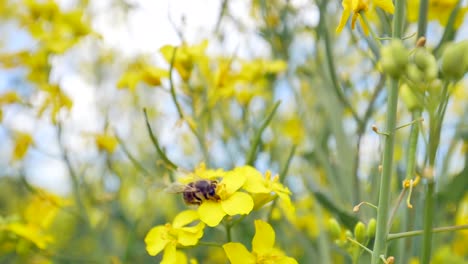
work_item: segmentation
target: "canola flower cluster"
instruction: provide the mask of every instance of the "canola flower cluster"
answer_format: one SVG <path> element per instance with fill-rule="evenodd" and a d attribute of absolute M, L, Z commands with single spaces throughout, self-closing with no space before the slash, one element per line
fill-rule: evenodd
<path fill-rule="evenodd" d="M 295 211 L 290 198 L 291 193 L 289 189 L 279 182 L 278 177 L 271 177 L 270 171 L 264 176 L 257 170 L 250 166 L 237 167 L 229 171 L 206 169 L 203 164 L 192 173 L 179 180 L 183 183 L 193 182 L 198 179 L 213 180 L 220 180 L 216 189 L 216 193 L 219 197 L 219 201 L 209 200 L 204 200 L 198 208 L 184 211 L 178 214 L 171 223 L 153 227 L 146 236 L 145 240 L 147 252 L 154 257 L 163 252 L 162 263 L 181 263 L 186 258 L 183 252 L 176 249 L 180 247 L 196 246 L 202 237 L 205 227 L 217 227 L 227 216 L 248 215 L 253 211 L 261 208 L 278 197 L 285 210 Z M 297 263 L 295 259 L 289 257 L 281 250 L 275 247 L 275 233 L 272 227 L 266 222 L 262 220 L 255 220 L 255 227 L 256 233 L 252 241 L 252 251 L 248 250 L 243 244 L 230 241 L 222 246 L 231 263 Z"/>

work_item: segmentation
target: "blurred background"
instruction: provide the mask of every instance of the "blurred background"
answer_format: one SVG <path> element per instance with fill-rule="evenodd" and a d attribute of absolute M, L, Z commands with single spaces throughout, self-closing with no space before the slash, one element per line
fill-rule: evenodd
<path fill-rule="evenodd" d="M 340 34 L 335 30 L 343 10 L 341 1 L 221 0 L 96 1 L 0 0 L 0 226 L 0 263 L 157 263 L 161 257 L 150 257 L 145 250 L 144 237 L 152 226 L 171 222 L 175 214 L 186 208 L 181 197 L 160 191 L 172 178 L 184 175 L 168 169 L 151 141 L 143 114 L 145 107 L 154 134 L 167 157 L 179 166 L 190 171 L 203 162 L 207 167 L 229 169 L 249 163 L 262 172 L 270 170 L 276 175 L 286 169 L 285 183 L 293 193 L 296 216 L 287 215 L 280 207 L 275 209 L 271 222 L 277 234 L 277 244 L 301 264 L 322 258 L 325 250 L 334 263 L 352 263 L 349 255 L 327 235 L 326 224 L 329 219 L 336 218 L 343 228 L 352 230 L 358 219 L 366 223 L 376 214 L 372 207 L 364 207 L 356 214 L 351 209 L 361 201 L 377 204 L 382 145 L 382 136 L 372 132 L 371 125 L 384 130 L 386 102 L 385 79 L 379 71 L 377 43 L 358 26 L 353 31 L 348 24 Z M 468 90 L 466 77 L 457 84 L 448 107 L 437 157 L 437 203 L 434 226 L 467 224 L 468 208 L 467 186 Z M 467 37 L 466 1 L 430 1 L 427 47 L 438 49 L 449 17 L 457 5 L 460 9 L 451 39 L 459 42 Z M 463 232 L 434 235 L 434 263 L 467 263 L 468 233 Z M 411 212 L 404 205 L 398 208 L 392 232 L 422 229 L 423 187 L 413 189 Z M 397 200 L 406 171 L 407 144 L 410 130 L 407 126 L 396 133 L 395 168 L 392 184 L 392 205 Z M 187 255 L 201 263 L 227 263 L 223 248 L 201 247 L 186 248 Z M 383 38 L 391 36 L 391 16 L 380 9 L 371 7 L 367 17 L 377 35 Z M 404 264 L 420 253 L 420 238 L 393 241 L 389 252 L 400 255 Z M 404 32 L 409 46 L 414 48 L 418 1 L 408 1 Z M 235 239 L 248 245 L 254 233 L 252 222 L 265 214 L 257 212 L 233 230 Z M 257 132 L 278 101 L 280 106 L 259 139 L 258 151 L 251 157 L 249 151 Z M 422 170 L 426 158 L 425 137 L 428 124 L 423 121 L 417 154 L 417 171 Z M 400 101 L 397 124 L 402 125 L 412 121 L 411 111 Z M 224 241 L 223 230 L 205 230 L 206 241 Z M 173 46 L 179 46 L 175 60 L 172 54 Z"/>

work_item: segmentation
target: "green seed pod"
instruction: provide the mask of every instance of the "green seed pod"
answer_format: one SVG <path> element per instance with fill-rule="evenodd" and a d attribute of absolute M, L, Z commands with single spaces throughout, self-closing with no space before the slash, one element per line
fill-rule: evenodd
<path fill-rule="evenodd" d="M 357 241 L 362 244 L 364 244 L 366 240 L 367 236 L 366 232 L 366 228 L 365 224 L 359 221 L 355 226 L 354 231 L 354 236 L 356 240 Z"/>
<path fill-rule="evenodd" d="M 375 236 L 376 230 L 376 220 L 375 218 L 371 218 L 369 221 L 368 225 L 367 226 L 367 235 L 369 238 L 373 238 Z"/>
<path fill-rule="evenodd" d="M 336 239 L 340 238 L 341 234 L 341 228 L 339 224 L 336 219 L 333 218 L 328 221 L 328 225 L 327 226 L 329 231 L 332 238 L 332 239 Z"/>
<path fill-rule="evenodd" d="M 381 58 L 380 62 L 383 72 L 389 75 L 394 78 L 400 77 L 405 71 L 406 67 L 408 63 L 408 56 L 409 52 L 404 46 L 401 40 L 393 40 L 387 45 L 381 48 Z"/>
<path fill-rule="evenodd" d="M 464 58 L 468 55 L 465 55 L 466 50 L 464 42 L 459 43 L 449 43 L 445 48 L 441 58 L 441 70 L 444 75 L 445 76 L 451 79 L 457 80 L 464 76 L 466 67 L 465 63 L 466 59 Z"/>

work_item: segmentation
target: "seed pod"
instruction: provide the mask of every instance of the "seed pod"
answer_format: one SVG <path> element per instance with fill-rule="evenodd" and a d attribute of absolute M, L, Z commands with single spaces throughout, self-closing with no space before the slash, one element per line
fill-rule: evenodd
<path fill-rule="evenodd" d="M 354 231 L 354 236 L 356 240 L 357 241 L 362 244 L 365 243 L 366 239 L 366 227 L 363 223 L 359 221 L 355 226 Z"/>
<path fill-rule="evenodd" d="M 376 220 L 375 218 L 371 218 L 369 221 L 368 225 L 367 226 L 367 235 L 369 238 L 373 238 L 375 236 L 376 230 Z"/>
<path fill-rule="evenodd" d="M 383 72 L 389 75 L 394 78 L 400 77 L 405 71 L 406 67 L 408 63 L 408 56 L 409 52 L 404 46 L 401 40 L 393 40 L 387 45 L 381 48 L 381 60 L 380 62 Z"/>
<path fill-rule="evenodd" d="M 334 239 L 338 239 L 341 235 L 341 228 L 339 224 L 336 220 L 336 219 L 333 218 L 328 221 L 328 229 L 333 240 Z"/>
<path fill-rule="evenodd" d="M 441 69 L 443 74 L 447 77 L 451 79 L 457 80 L 461 78 L 464 74 L 467 67 L 465 62 L 467 59 L 465 58 L 466 56 L 466 42 L 461 42 L 459 43 L 450 43 L 446 46 L 442 55 Z"/>

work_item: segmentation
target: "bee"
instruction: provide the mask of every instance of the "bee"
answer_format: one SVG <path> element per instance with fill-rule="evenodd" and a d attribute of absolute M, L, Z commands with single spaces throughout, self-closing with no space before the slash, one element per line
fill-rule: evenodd
<path fill-rule="evenodd" d="M 208 180 L 202 179 L 186 184 L 186 185 L 178 183 L 177 182 L 172 184 L 165 189 L 166 192 L 173 193 L 183 193 L 183 198 L 186 204 L 191 205 L 201 205 L 202 202 L 208 200 L 215 201 L 219 201 L 220 197 L 216 194 L 216 190 L 218 182 L 215 180 Z"/>

